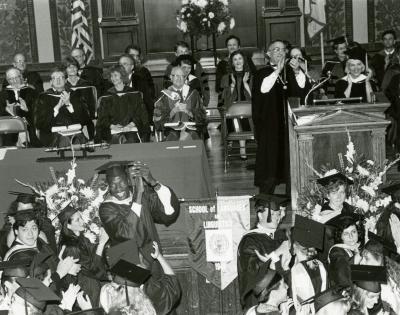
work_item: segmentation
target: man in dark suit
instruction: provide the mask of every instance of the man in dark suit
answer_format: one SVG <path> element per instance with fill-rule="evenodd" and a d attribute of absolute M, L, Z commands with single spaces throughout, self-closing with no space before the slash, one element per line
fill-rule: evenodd
<path fill-rule="evenodd" d="M 142 93 L 144 103 L 146 107 L 149 119 L 149 123 L 151 123 L 151 117 L 153 117 L 154 105 L 154 99 L 152 96 L 152 87 L 148 83 L 148 82 L 141 72 L 136 70 L 135 66 L 135 62 L 133 58 L 130 54 L 125 54 L 120 57 L 119 61 L 119 65 L 123 66 L 129 77 L 129 81 L 128 86 L 133 88 L 133 89 Z"/>
<path fill-rule="evenodd" d="M 85 55 L 83 50 L 79 48 L 76 48 L 71 51 L 71 56 L 77 61 L 79 65 L 79 69 L 78 73 L 81 78 L 92 83 L 96 87 L 98 96 L 102 96 L 105 90 L 102 69 L 92 66 L 86 65 L 85 60 Z"/>
<path fill-rule="evenodd" d="M 21 53 L 18 53 L 14 56 L 13 61 L 13 67 L 17 68 L 21 72 L 23 79 L 24 83 L 31 86 L 32 87 L 36 90 L 38 94 L 42 92 L 43 92 L 43 83 L 42 79 L 39 74 L 39 73 L 32 71 L 28 71 L 27 69 L 26 60 L 25 56 Z M 8 83 L 7 79 L 4 79 L 2 86 L 3 88 L 7 87 Z"/>

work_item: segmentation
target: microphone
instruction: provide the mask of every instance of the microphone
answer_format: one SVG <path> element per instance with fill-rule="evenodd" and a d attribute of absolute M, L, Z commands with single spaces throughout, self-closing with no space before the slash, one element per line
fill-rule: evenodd
<path fill-rule="evenodd" d="M 310 94 L 321 86 L 329 80 L 330 80 L 332 73 L 331 71 L 327 71 L 327 73 L 328 77 L 324 79 L 324 80 L 312 87 L 305 97 L 304 105 L 307 106 L 307 104 L 308 98 Z"/>
<path fill-rule="evenodd" d="M 59 147 L 55 147 L 46 149 L 45 152 L 53 152 L 70 151 L 74 150 L 75 151 L 84 151 L 93 149 L 94 151 L 94 148 L 99 147 L 103 149 L 108 149 L 110 146 L 111 145 L 105 142 L 101 142 L 103 143 L 96 144 L 92 143 L 78 144 L 72 144 L 71 146 Z"/>

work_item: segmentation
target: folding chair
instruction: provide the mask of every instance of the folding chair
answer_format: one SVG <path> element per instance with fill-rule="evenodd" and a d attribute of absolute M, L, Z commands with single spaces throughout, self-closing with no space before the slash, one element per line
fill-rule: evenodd
<path fill-rule="evenodd" d="M 245 141 L 246 156 L 255 156 L 255 151 L 250 153 L 248 149 L 255 149 L 256 147 L 255 139 L 254 134 L 254 127 L 252 118 L 251 103 L 249 102 L 238 102 L 233 104 L 227 109 L 221 109 L 222 121 L 221 135 L 222 135 L 224 147 L 224 169 L 226 173 L 230 157 L 238 157 L 242 155 L 240 152 L 240 141 Z M 243 118 L 249 119 L 250 131 L 233 131 L 231 132 L 227 130 L 227 121 L 237 119 L 245 119 Z M 237 144 L 236 146 L 235 141 Z"/>
<path fill-rule="evenodd" d="M 16 116 L 1 116 L 0 119 L 0 135 L 3 134 L 8 134 L 23 133 L 23 134 L 25 138 L 25 141 L 28 145 L 29 141 L 29 136 L 26 122 L 23 118 Z M 1 140 L 0 138 L 0 145 L 2 145 Z"/>

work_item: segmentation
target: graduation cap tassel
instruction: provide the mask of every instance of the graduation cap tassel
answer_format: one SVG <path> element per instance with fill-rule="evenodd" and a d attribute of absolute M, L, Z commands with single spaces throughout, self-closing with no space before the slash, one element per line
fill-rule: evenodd
<path fill-rule="evenodd" d="M 126 297 L 127 306 L 131 305 L 130 304 L 128 291 L 127 282 L 125 279 L 125 283 L 124 285 Z"/>
<path fill-rule="evenodd" d="M 96 186 L 99 175 L 98 173 L 95 173 L 92 179 L 90 186 L 91 189 L 94 189 L 95 185 Z"/>
<path fill-rule="evenodd" d="M 268 209 L 267 222 L 270 223 L 272 221 L 271 216 L 271 210 L 272 212 L 271 207 L 271 202 L 268 202 Z"/>
<path fill-rule="evenodd" d="M 54 167 L 50 166 L 49 168 L 51 176 L 53 180 L 54 184 L 58 186 L 57 176 L 56 176 L 55 172 Z"/>

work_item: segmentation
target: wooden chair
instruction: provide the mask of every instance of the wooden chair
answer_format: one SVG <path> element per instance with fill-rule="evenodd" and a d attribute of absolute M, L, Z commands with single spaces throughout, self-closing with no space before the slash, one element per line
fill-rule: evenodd
<path fill-rule="evenodd" d="M 255 156 L 255 151 L 250 152 L 248 149 L 255 149 L 256 147 L 254 133 L 254 127 L 252 118 L 251 103 L 249 102 L 238 102 L 233 104 L 227 109 L 221 109 L 222 121 L 221 133 L 223 141 L 224 149 L 224 169 L 226 173 L 230 157 L 241 157 L 239 141 L 243 140 L 245 141 L 246 155 Z M 235 119 L 243 119 L 245 118 L 249 120 L 250 127 L 250 131 L 235 131 L 229 132 L 227 129 L 227 121 Z"/>
<path fill-rule="evenodd" d="M 28 145 L 29 141 L 29 136 L 26 122 L 23 118 L 16 116 L 1 116 L 0 119 L 0 135 L 3 134 L 11 134 L 23 132 L 26 138 L 26 142 Z M 0 145 L 2 145 L 1 140 L 0 138 Z"/>

